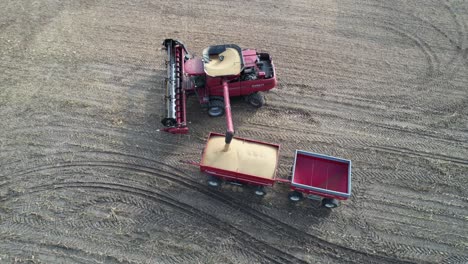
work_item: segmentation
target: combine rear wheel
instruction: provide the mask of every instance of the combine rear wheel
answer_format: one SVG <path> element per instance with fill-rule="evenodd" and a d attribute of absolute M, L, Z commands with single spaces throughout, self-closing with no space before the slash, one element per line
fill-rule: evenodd
<path fill-rule="evenodd" d="M 218 117 L 224 115 L 225 109 L 224 102 L 220 100 L 215 99 L 210 101 L 209 104 L 208 112 L 209 116 L 214 117 Z"/>
<path fill-rule="evenodd" d="M 258 108 L 262 107 L 265 103 L 265 99 L 263 95 L 258 92 L 254 93 L 253 93 L 247 96 L 247 102 L 256 108 Z"/>

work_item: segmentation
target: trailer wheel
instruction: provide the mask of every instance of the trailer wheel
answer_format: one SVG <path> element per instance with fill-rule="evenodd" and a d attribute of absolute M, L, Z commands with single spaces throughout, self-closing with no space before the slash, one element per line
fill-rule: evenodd
<path fill-rule="evenodd" d="M 262 186 L 260 186 L 256 188 L 254 193 L 256 193 L 254 194 L 258 196 L 262 196 L 266 195 L 266 192 L 264 187 Z"/>
<path fill-rule="evenodd" d="M 209 177 L 208 175 L 208 179 L 207 182 L 209 186 L 214 187 L 219 187 L 221 183 L 220 179 L 219 179 L 216 177 L 210 175 Z"/>
<path fill-rule="evenodd" d="M 249 95 L 248 95 L 247 99 L 248 103 L 255 107 L 255 108 L 259 108 L 263 106 L 265 103 L 265 99 L 263 95 L 258 92 L 254 93 L 253 93 Z"/>
<path fill-rule="evenodd" d="M 209 103 L 209 107 L 208 112 L 209 116 L 214 117 L 218 117 L 224 115 L 225 110 L 225 106 L 223 101 L 219 100 L 211 100 Z"/>
<path fill-rule="evenodd" d="M 329 198 L 324 198 L 322 201 L 322 206 L 326 208 L 330 209 L 338 207 L 339 203 L 338 204 L 338 200 Z"/>
<path fill-rule="evenodd" d="M 300 201 L 303 197 L 303 194 L 297 191 L 293 191 L 288 194 L 288 197 L 291 201 L 296 202 Z"/>

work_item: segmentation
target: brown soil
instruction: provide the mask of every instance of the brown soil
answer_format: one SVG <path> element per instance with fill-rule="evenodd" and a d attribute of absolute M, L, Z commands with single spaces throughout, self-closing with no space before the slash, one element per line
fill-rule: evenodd
<path fill-rule="evenodd" d="M 464 1 L 382 1 L 254 1 L 160 1 L 134 0 L 98 1 L 5 1 L 0 2 L 0 250 L 0 263 L 399 263 L 403 262 L 468 263 L 468 192 L 466 188 L 468 171 L 468 3 Z M 189 102 L 190 135 L 175 135 L 159 132 L 163 99 L 164 55 L 157 50 L 166 37 L 180 39 L 198 55 L 209 44 L 235 43 L 242 47 L 258 48 L 272 53 L 279 80 L 279 86 L 267 94 L 267 105 L 256 110 L 241 100 L 231 100 L 237 136 L 281 144 L 278 177 L 287 178 L 290 174 L 295 148 L 347 158 L 353 160 L 353 193 L 350 199 L 331 212 L 320 208 L 317 202 L 307 200 L 293 205 L 287 200 L 288 186 L 278 184 L 262 199 L 254 199 L 253 189 L 225 184 L 221 189 L 210 189 L 198 168 L 183 164 L 179 160 L 199 160 L 209 131 L 224 133 L 224 118 L 209 118 L 192 97 Z"/>

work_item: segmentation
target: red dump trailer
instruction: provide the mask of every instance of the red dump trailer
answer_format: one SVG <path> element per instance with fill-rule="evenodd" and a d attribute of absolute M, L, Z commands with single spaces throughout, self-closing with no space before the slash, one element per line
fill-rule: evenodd
<path fill-rule="evenodd" d="M 349 198 L 351 194 L 351 161 L 344 159 L 334 157 L 301 150 L 296 150 L 294 165 L 290 183 L 292 191 L 289 195 L 289 199 L 293 201 L 300 201 L 305 195 L 311 199 L 321 199 L 323 207 L 334 208 L 338 206 L 338 200 L 345 200 Z"/>
<path fill-rule="evenodd" d="M 225 135 L 216 133 L 210 133 L 202 155 L 201 163 L 191 163 L 199 166 L 201 171 L 208 175 L 208 185 L 215 187 L 219 186 L 224 182 L 254 186 L 256 195 L 262 196 L 266 194 L 265 187 L 272 186 L 277 182 L 289 184 L 291 191 L 288 196 L 291 201 L 297 202 L 305 197 L 320 200 L 323 207 L 328 208 L 336 208 L 339 204 L 338 200 L 347 200 L 351 194 L 351 161 L 339 158 L 301 150 L 296 150 L 292 174 L 288 179 L 277 178 L 276 170 L 278 166 L 280 145 L 260 141 L 236 137 L 231 144 L 231 153 L 223 154 L 221 145 L 212 147 L 214 141 L 218 139 L 223 140 Z M 235 160 L 231 157 L 246 157 L 242 160 Z M 226 162 L 223 161 L 223 155 L 227 155 Z"/>

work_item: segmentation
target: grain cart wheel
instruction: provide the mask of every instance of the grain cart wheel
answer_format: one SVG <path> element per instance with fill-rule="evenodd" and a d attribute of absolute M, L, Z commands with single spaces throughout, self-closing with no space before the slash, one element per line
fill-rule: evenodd
<path fill-rule="evenodd" d="M 221 183 L 220 179 L 216 177 L 210 175 L 209 177 L 208 175 L 208 179 L 207 182 L 209 186 L 214 187 L 219 187 Z"/>
<path fill-rule="evenodd" d="M 251 94 L 247 96 L 247 102 L 256 108 L 258 108 L 262 107 L 265 103 L 265 99 L 263 95 L 258 92 L 254 93 Z"/>
<path fill-rule="evenodd" d="M 216 100 L 211 100 L 209 103 L 209 107 L 208 112 L 209 116 L 214 117 L 218 117 L 224 115 L 225 109 L 224 102 L 220 100 L 214 99 Z"/>
<path fill-rule="evenodd" d="M 290 200 L 294 202 L 297 202 L 301 200 L 303 198 L 303 194 L 297 191 L 293 191 L 288 194 L 289 201 Z"/>
<path fill-rule="evenodd" d="M 266 193 L 265 188 L 263 186 L 259 186 L 255 189 L 255 193 L 258 197 L 259 196 L 263 197 Z"/>
<path fill-rule="evenodd" d="M 324 198 L 322 201 L 322 206 L 326 208 L 331 209 L 338 207 L 339 203 L 338 205 L 338 200 L 330 198 Z"/>

